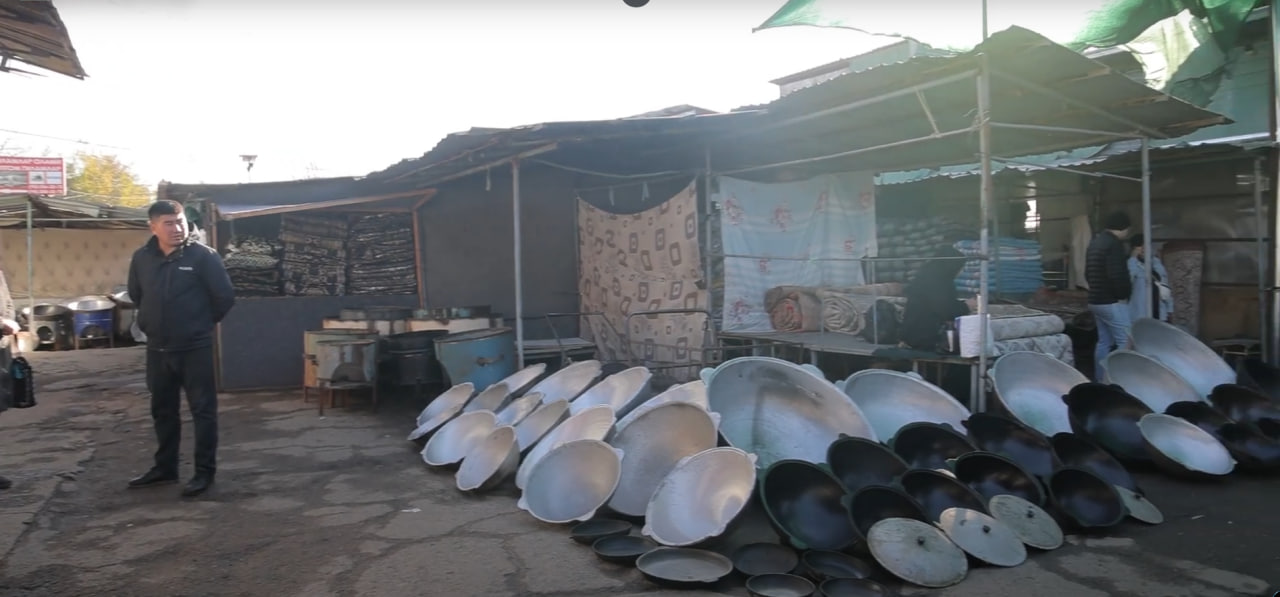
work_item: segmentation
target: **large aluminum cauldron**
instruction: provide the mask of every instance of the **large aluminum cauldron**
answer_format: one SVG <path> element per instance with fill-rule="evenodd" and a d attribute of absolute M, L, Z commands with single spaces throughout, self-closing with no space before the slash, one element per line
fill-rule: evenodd
<path fill-rule="evenodd" d="M 1204 401 L 1204 396 L 1200 395 L 1194 387 L 1166 365 L 1152 357 L 1132 351 L 1118 350 L 1104 358 L 1104 366 L 1108 382 L 1118 385 L 1147 405 L 1153 412 L 1162 412 L 1174 403 L 1185 401 Z"/>
<path fill-rule="evenodd" d="M 600 376 L 602 365 L 598 360 L 587 360 L 573 363 L 553 373 L 536 384 L 528 391 L 542 393 L 544 403 L 562 399 L 571 402 L 576 398 Z"/>
<path fill-rule="evenodd" d="M 620 477 L 623 452 L 601 441 L 593 439 L 580 439 L 558 445 L 535 465 L 516 507 L 531 513 L 536 518 L 545 522 L 556 524 L 588 520 L 603 506 L 614 492 Z"/>
<path fill-rule="evenodd" d="M 745 510 L 756 486 L 755 457 L 739 449 L 727 447 L 716 447 L 682 459 L 660 483 L 647 504 L 643 534 L 666 546 L 690 546 L 724 535 Z"/>
<path fill-rule="evenodd" d="M 1020 351 L 1006 354 L 996 361 L 990 374 L 994 387 L 994 394 L 1001 407 L 1019 421 L 1049 437 L 1061 432 L 1072 432 L 1067 408 L 1061 398 L 1076 386 L 1089 381 L 1084 375 L 1069 365 L 1051 356 L 1036 352 Z"/>
<path fill-rule="evenodd" d="M 1193 386 L 1200 396 L 1208 396 L 1217 385 L 1237 383 L 1237 376 L 1233 369 L 1214 351 L 1195 337 L 1172 325 L 1153 319 L 1140 319 L 1132 325 L 1131 338 L 1135 351 L 1152 357 L 1166 365 Z"/>
<path fill-rule="evenodd" d="M 729 444 L 759 456 L 758 466 L 767 467 L 780 460 L 797 459 L 817 463 L 825 462 L 828 446 L 842 434 L 875 440 L 879 438 L 858 407 L 835 386 L 808 369 L 779 359 L 764 357 L 742 357 L 725 362 L 713 370 L 704 369 L 703 378 L 706 382 L 711 410 L 721 415 L 721 434 Z"/>
<path fill-rule="evenodd" d="M 627 455 L 622 462 L 621 480 L 608 505 L 614 511 L 627 516 L 643 516 L 650 500 L 659 485 L 681 459 L 715 447 L 718 441 L 717 426 L 719 417 L 693 404 L 672 402 L 645 410 L 634 418 L 626 418 L 618 425 L 609 443 Z"/>
<path fill-rule="evenodd" d="M 610 375 L 584 392 L 570 403 L 570 414 L 576 414 L 587 408 L 598 405 L 609 405 L 619 417 L 626 414 L 641 400 L 648 391 L 652 374 L 647 368 L 638 366 Z"/>
<path fill-rule="evenodd" d="M 869 369 L 854 374 L 845 380 L 836 384 L 859 408 L 880 438 L 891 438 L 903 427 L 914 422 L 932 422 L 949 425 L 958 432 L 964 433 L 963 421 L 970 416 L 969 410 L 946 392 L 936 386 L 914 376 L 894 371 L 879 369 Z"/>

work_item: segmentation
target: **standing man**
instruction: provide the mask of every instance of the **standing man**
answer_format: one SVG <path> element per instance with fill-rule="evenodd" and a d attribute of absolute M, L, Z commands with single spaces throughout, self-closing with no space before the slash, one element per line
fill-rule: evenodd
<path fill-rule="evenodd" d="M 1094 356 L 1095 369 L 1094 378 L 1100 382 L 1106 378 L 1102 361 L 1113 349 L 1125 347 L 1128 343 L 1131 324 L 1128 303 L 1132 290 L 1127 261 L 1128 257 L 1125 241 L 1130 235 L 1131 221 L 1126 213 L 1118 211 L 1110 214 L 1103 221 L 1104 230 L 1090 242 L 1086 255 L 1086 279 L 1089 286 L 1088 297 L 1089 309 L 1094 316 L 1098 338 Z"/>
<path fill-rule="evenodd" d="M 162 199 L 148 209 L 149 224 L 153 237 L 133 255 L 128 276 L 128 291 L 138 310 L 138 324 L 147 337 L 146 383 L 151 395 L 151 411 L 158 442 L 153 469 L 129 482 L 130 489 L 173 483 L 178 480 L 181 416 L 180 390 L 185 392 L 192 417 L 195 435 L 195 475 L 181 491 L 186 498 L 204 493 L 212 484 L 216 470 L 217 428 L 217 401 L 213 346 L 213 330 L 235 303 L 233 287 L 220 257 L 215 250 L 191 239 L 184 210 L 178 203 Z"/>

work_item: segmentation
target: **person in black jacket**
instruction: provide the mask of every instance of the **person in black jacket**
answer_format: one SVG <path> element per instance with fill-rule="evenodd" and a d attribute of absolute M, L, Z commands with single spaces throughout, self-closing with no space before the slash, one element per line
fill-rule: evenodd
<path fill-rule="evenodd" d="M 1086 280 L 1089 286 L 1088 295 L 1089 309 L 1094 316 L 1098 338 L 1094 356 L 1095 380 L 1101 381 L 1106 378 L 1102 361 L 1111 351 L 1128 345 L 1131 323 L 1128 302 L 1132 292 L 1128 268 L 1128 252 L 1124 241 L 1130 236 L 1131 222 L 1129 216 L 1123 212 L 1114 212 L 1103 220 L 1104 231 L 1098 234 L 1089 244 L 1086 255 Z"/>
<path fill-rule="evenodd" d="M 216 453 L 218 438 L 216 380 L 214 366 L 213 329 L 230 311 L 235 301 L 233 287 L 220 257 L 215 250 L 191 239 L 183 208 L 177 202 L 162 200 L 152 204 L 148 213 L 152 238 L 132 256 L 128 278 L 128 293 L 137 306 L 137 323 L 147 338 L 146 380 L 151 396 L 151 411 L 158 442 L 153 468 L 128 483 L 133 489 L 177 482 L 178 478 L 181 417 L 180 391 L 185 391 L 195 430 L 195 475 L 182 490 L 182 496 L 198 496 L 212 485 L 216 469 Z"/>
<path fill-rule="evenodd" d="M 900 344 L 916 350 L 934 352 L 937 348 L 941 335 L 942 326 L 957 317 L 970 314 L 969 306 L 959 299 L 954 281 L 966 263 L 961 252 L 949 247 L 936 254 L 933 260 L 922 265 L 905 291 L 906 303 L 899 335 Z"/>

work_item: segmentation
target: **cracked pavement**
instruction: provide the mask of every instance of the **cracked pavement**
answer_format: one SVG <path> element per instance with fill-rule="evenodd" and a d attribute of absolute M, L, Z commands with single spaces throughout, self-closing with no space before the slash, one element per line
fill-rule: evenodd
<path fill-rule="evenodd" d="M 543 524 L 515 507 L 517 491 L 510 485 L 483 496 L 464 495 L 454 489 L 452 473 L 428 469 L 405 438 L 422 401 L 392 400 L 375 415 L 357 398 L 350 408 L 327 409 L 323 418 L 295 392 L 225 395 L 222 400 L 220 462 L 217 485 L 202 499 L 181 500 L 176 486 L 125 491 L 125 481 L 148 468 L 154 444 L 142 376 L 141 348 L 31 354 L 39 387 L 37 408 L 0 414 L 0 473 L 14 479 L 15 487 L 0 494 L 0 595 L 273 595 L 284 596 L 519 595 L 746 595 L 740 579 L 730 579 L 711 592 L 661 590 L 631 568 L 599 562 L 587 548 L 570 540 L 567 528 Z M 945 590 L 902 589 L 904 595 L 933 594 L 955 597 L 1024 594 L 1032 585 L 1041 596 L 1223 597 L 1264 594 L 1280 576 L 1280 554 L 1271 546 L 1280 529 L 1272 504 L 1280 481 L 1242 478 L 1219 484 L 1191 485 L 1144 474 L 1142 482 L 1169 522 L 1152 528 L 1129 522 L 1103 536 L 1071 537 L 1068 545 L 1011 569 L 975 568 L 963 583 Z M 757 516 L 720 547 L 773 536 Z M 184 476 L 190 474 L 190 421 L 184 426 Z"/>

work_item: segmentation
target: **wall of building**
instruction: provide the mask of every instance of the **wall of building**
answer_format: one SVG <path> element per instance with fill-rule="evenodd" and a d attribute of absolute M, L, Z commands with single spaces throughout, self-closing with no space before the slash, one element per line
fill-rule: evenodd
<path fill-rule="evenodd" d="M 46 228 L 33 230 L 34 275 L 33 280 L 35 298 L 45 300 L 71 299 L 80 296 L 109 294 L 114 287 L 126 284 L 131 255 L 150 238 L 151 234 L 148 230 L 103 230 Z M 0 270 L 4 271 L 13 298 L 20 301 L 32 294 L 28 286 L 26 229 L 0 229 Z"/>

